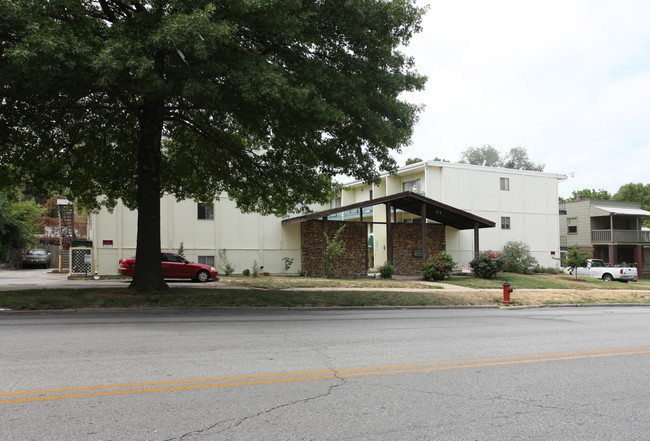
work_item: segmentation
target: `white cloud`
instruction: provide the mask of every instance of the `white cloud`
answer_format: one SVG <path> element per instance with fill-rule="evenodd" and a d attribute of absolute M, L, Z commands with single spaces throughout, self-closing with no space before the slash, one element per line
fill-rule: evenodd
<path fill-rule="evenodd" d="M 396 157 L 401 162 L 409 157 L 459 159 L 461 152 L 471 146 L 491 145 L 503 151 L 516 146 L 526 147 L 533 162 L 546 163 L 546 172 L 575 173 L 575 177 L 559 185 L 561 194 L 568 197 L 574 189 L 603 188 L 613 193 L 622 185 L 629 182 L 648 182 L 647 173 L 638 161 L 647 160 L 650 138 L 650 27 L 645 23 L 650 12 L 650 1 L 459 1 L 433 1 L 423 24 L 424 32 L 416 36 L 406 52 L 414 56 L 419 71 L 429 77 L 425 92 L 407 95 L 408 100 L 427 105 L 414 134 L 413 144 Z"/>

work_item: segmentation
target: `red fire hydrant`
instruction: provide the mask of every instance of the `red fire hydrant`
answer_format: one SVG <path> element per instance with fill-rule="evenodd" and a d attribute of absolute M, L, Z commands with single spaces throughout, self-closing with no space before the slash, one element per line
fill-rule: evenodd
<path fill-rule="evenodd" d="M 510 298 L 510 293 L 513 292 L 513 288 L 512 288 L 510 283 L 506 281 L 503 284 L 503 299 L 502 303 L 505 304 L 511 304 L 512 302 Z"/>

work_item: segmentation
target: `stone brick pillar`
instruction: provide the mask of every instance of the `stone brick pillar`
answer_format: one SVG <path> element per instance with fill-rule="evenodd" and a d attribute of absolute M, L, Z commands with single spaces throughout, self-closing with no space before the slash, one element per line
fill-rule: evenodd
<path fill-rule="evenodd" d="M 634 260 L 637 266 L 638 278 L 641 279 L 643 275 L 643 246 L 639 245 L 638 245 L 634 247 Z"/>
<path fill-rule="evenodd" d="M 617 264 L 617 254 L 616 245 L 609 245 L 609 259 L 608 263 L 611 265 L 613 265 Z"/>
<path fill-rule="evenodd" d="M 301 224 L 301 266 L 304 273 L 311 276 L 323 276 L 325 272 L 324 252 L 325 246 L 324 232 L 326 232 L 329 238 L 333 238 L 339 228 L 345 224 L 341 237 L 347 250 L 345 254 L 339 257 L 331 276 L 336 277 L 355 277 L 367 275 L 367 265 L 368 261 L 367 250 L 367 223 L 353 222 L 330 221 L 312 220 Z"/>

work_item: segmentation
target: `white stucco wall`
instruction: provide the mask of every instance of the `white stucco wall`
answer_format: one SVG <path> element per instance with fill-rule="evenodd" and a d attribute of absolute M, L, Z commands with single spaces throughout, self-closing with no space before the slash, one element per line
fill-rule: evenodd
<path fill-rule="evenodd" d="M 197 205 L 195 201 L 186 200 L 177 202 L 173 197 L 166 195 L 161 200 L 161 246 L 163 250 L 177 251 L 183 242 L 184 254 L 191 261 L 198 261 L 199 256 L 214 256 L 215 266 L 219 267 L 218 250 L 226 248 L 228 259 L 238 273 L 247 268 L 251 269 L 254 261 L 271 273 L 284 273 L 283 257 L 287 257 L 295 259 L 288 273 L 297 274 L 300 270 L 300 224 L 281 226 L 281 219 L 274 216 L 263 216 L 258 214 L 242 213 L 229 198 L 223 197 L 214 203 L 214 220 L 197 220 Z M 102 275 L 117 274 L 117 265 L 119 258 L 135 256 L 137 232 L 137 212 L 128 210 L 120 202 L 111 214 L 105 209 L 92 216 L 91 240 L 93 240 L 96 271 Z M 105 239 L 113 242 L 111 249 L 104 246 Z"/>
<path fill-rule="evenodd" d="M 501 250 L 507 241 L 522 241 L 527 243 L 540 265 L 554 267 L 560 264 L 553 258 L 559 254 L 558 182 L 564 177 L 555 174 L 472 166 L 461 164 L 431 162 L 403 168 L 396 176 L 384 175 L 378 185 L 352 183 L 349 190 L 340 193 L 342 206 L 369 200 L 371 189 L 375 198 L 402 192 L 402 182 L 421 179 L 421 191 L 430 198 L 495 222 L 496 228 L 479 229 L 480 250 Z M 177 251 L 182 241 L 187 259 L 198 261 L 198 256 L 213 256 L 218 267 L 217 251 L 226 248 L 229 260 L 235 267 L 236 274 L 251 267 L 254 261 L 271 273 L 284 272 L 283 256 L 295 259 L 289 273 L 298 273 L 300 269 L 300 223 L 282 226 L 279 217 L 241 213 L 226 195 L 214 203 L 214 220 L 197 220 L 197 204 L 192 201 L 176 201 L 172 196 L 164 196 L 161 201 L 161 243 L 163 249 Z M 92 217 L 91 233 L 95 251 L 95 266 L 99 274 L 116 274 L 118 258 L 135 255 L 137 214 L 118 204 L 112 214 L 104 210 Z M 474 254 L 474 230 L 459 231 L 451 227 L 446 227 L 447 250 L 460 265 L 470 262 Z M 385 226 L 377 223 L 374 227 L 375 266 L 381 265 L 387 258 Z M 379 205 L 374 208 L 373 216 L 374 222 L 386 223 L 385 206 Z M 504 215 L 510 218 L 510 230 L 501 229 L 501 219 Z M 509 178 L 509 191 L 500 190 L 500 178 Z M 103 247 L 103 240 L 113 240 L 113 248 Z M 316 211 L 331 207 L 312 207 Z"/>
<path fill-rule="evenodd" d="M 555 174 L 445 163 L 431 163 L 426 166 L 410 167 L 396 176 L 385 176 L 375 192 L 376 197 L 402 192 L 401 182 L 420 178 L 425 196 L 495 222 L 495 228 L 479 229 L 479 245 L 481 250 L 501 250 L 508 241 L 524 241 L 530 246 L 532 254 L 542 266 L 558 267 L 559 263 L 553 257 L 559 257 L 559 240 L 558 183 L 562 176 Z M 447 250 L 459 264 L 466 264 L 474 257 L 474 230 L 459 231 L 447 226 L 446 230 Z M 384 225 L 376 225 L 374 230 L 375 244 L 375 262 L 378 266 L 386 260 L 386 238 Z M 384 206 L 375 206 L 374 217 L 375 222 L 386 222 Z M 501 217 L 510 217 L 510 229 L 501 229 Z M 510 190 L 501 190 L 500 178 L 508 178 Z"/>

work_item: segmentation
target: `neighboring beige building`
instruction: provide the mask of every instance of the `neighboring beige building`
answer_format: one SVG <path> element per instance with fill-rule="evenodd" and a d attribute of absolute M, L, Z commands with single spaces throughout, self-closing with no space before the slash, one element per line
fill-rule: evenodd
<path fill-rule="evenodd" d="M 543 267 L 557 267 L 560 248 L 559 238 L 558 183 L 567 177 L 557 174 L 431 161 L 410 165 L 399 169 L 396 175 L 383 175 L 378 185 L 351 182 L 330 205 L 312 208 L 316 212 L 408 191 L 413 192 L 496 223 L 496 227 L 480 230 L 480 250 L 500 250 L 507 241 L 523 241 L 528 243 L 534 256 Z M 227 196 L 222 197 L 209 208 L 188 200 L 177 202 L 173 196 L 165 195 L 161 201 L 161 247 L 166 250 L 177 250 L 182 242 L 185 256 L 190 260 L 218 265 L 218 250 L 225 249 L 237 273 L 252 266 L 254 261 L 266 271 L 273 273 L 284 273 L 284 258 L 294 259 L 288 273 L 301 272 L 301 229 L 298 223 L 285 223 L 278 217 L 241 213 Z M 135 255 L 137 215 L 119 203 L 112 213 L 102 210 L 91 217 L 89 230 L 93 246 L 93 270 L 101 274 L 116 274 L 118 258 Z M 386 259 L 386 211 L 382 209 L 364 208 L 363 220 L 368 223 L 368 236 L 373 238 L 374 261 L 380 266 Z M 474 231 L 460 230 L 447 226 L 445 230 L 447 250 L 460 265 L 467 264 L 474 254 Z M 419 222 L 419 216 L 397 211 L 393 214 L 397 222 Z M 358 211 L 331 216 L 327 220 L 360 220 Z"/>
<path fill-rule="evenodd" d="M 589 199 L 580 199 L 573 201 L 567 201 L 561 204 L 560 228 L 562 252 L 574 245 L 592 250 L 592 257 L 601 259 L 610 264 L 616 264 L 623 263 L 636 265 L 640 278 L 648 278 L 650 274 L 650 261 L 650 232 L 641 228 L 644 220 L 650 218 L 650 212 L 642 209 L 639 203 Z"/>

